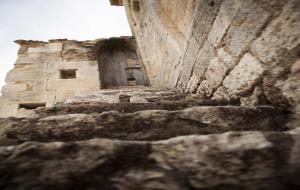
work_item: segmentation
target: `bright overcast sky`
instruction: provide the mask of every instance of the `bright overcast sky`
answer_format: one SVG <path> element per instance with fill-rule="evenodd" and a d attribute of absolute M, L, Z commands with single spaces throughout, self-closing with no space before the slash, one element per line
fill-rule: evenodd
<path fill-rule="evenodd" d="M 64 38 L 80 40 L 86 40 L 107 37 L 131 35 L 130 29 L 127 20 L 124 9 L 121 7 L 110 6 L 109 0 L 0 0 L 0 88 L 4 85 L 5 75 L 12 67 L 17 57 L 17 53 L 19 46 L 13 42 L 18 39 L 33 40 L 41 40 L 46 41 L 50 39 Z"/>

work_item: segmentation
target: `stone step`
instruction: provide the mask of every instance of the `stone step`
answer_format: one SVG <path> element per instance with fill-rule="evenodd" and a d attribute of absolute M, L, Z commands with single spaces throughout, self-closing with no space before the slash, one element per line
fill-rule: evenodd
<path fill-rule="evenodd" d="M 122 113 L 113 111 L 100 114 L 72 114 L 56 116 L 24 118 L 25 119 L 15 118 L 4 119 L 0 120 L 0 145 L 4 145 L 16 143 L 21 143 L 25 141 L 39 141 L 43 142 L 58 141 L 70 141 L 85 140 L 95 138 L 106 138 L 126 140 L 137 140 L 141 141 L 152 140 L 161 140 L 183 135 L 221 133 L 229 131 L 247 131 L 251 130 L 270 131 L 280 131 L 289 129 L 286 124 L 290 113 L 282 109 L 271 107 L 250 107 L 228 106 L 202 106 L 200 107 L 194 107 L 176 111 L 160 110 L 149 110 L 130 113 Z"/>
<path fill-rule="evenodd" d="M 101 113 L 109 111 L 116 111 L 126 113 L 131 113 L 144 110 L 179 110 L 191 107 L 200 106 L 215 106 L 228 105 L 228 102 L 212 100 L 208 100 L 186 99 L 174 101 L 166 100 L 153 102 L 143 103 L 132 103 L 128 102 L 110 103 L 84 103 L 68 104 L 56 105 L 55 107 L 45 108 L 40 108 L 35 110 L 36 115 L 40 117 L 55 116 L 59 115 L 74 114 L 80 113 L 83 114 L 90 114 Z"/>
<path fill-rule="evenodd" d="M 116 103 L 123 102 L 140 103 L 161 101 L 165 100 L 166 101 L 176 101 L 189 98 L 193 98 L 194 96 L 190 94 L 181 93 L 176 91 L 163 90 L 159 89 L 145 88 L 137 88 L 133 89 L 111 89 L 101 90 L 96 92 L 80 95 L 72 97 L 67 100 L 63 103 L 69 104 L 88 103 Z"/>
<path fill-rule="evenodd" d="M 99 139 L 77 142 L 55 142 L 49 143 L 29 142 L 16 146 L 0 147 L 0 188 L 4 190 L 12 189 L 16 190 L 27 189 L 35 190 L 44 189 L 66 190 L 83 189 L 95 190 L 99 189 L 112 190 L 118 189 L 123 190 L 187 190 L 196 189 L 219 190 L 293 190 L 300 189 L 300 133 L 299 129 L 287 132 L 232 132 L 221 134 L 184 136 L 162 141 L 151 142 L 121 141 L 117 140 Z"/>

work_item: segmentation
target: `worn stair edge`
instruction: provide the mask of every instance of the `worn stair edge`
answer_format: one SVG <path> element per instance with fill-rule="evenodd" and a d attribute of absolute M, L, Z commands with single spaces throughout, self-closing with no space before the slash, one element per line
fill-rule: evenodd
<path fill-rule="evenodd" d="M 202 134 L 223 133 L 229 131 L 249 131 L 253 130 L 268 131 L 283 131 L 289 129 L 287 125 L 289 118 L 289 112 L 282 109 L 270 107 L 250 107 L 228 106 L 203 106 L 174 111 L 160 110 L 151 110 L 141 111 L 133 113 L 107 112 L 100 114 L 73 114 L 41 118 L 37 117 L 20 119 L 18 118 L 12 118 L 4 120 L 0 120 L 0 145 L 19 143 L 26 141 L 39 141 L 44 142 L 85 140 L 93 138 L 106 138 L 128 140 L 158 140 L 167 139 L 178 136 L 196 134 Z"/>
<path fill-rule="evenodd" d="M 112 103 L 88 103 L 68 104 L 58 105 L 54 107 L 46 108 L 40 108 L 35 111 L 36 115 L 40 117 L 56 116 L 57 115 L 74 114 L 78 113 L 85 114 L 89 114 L 100 113 L 110 111 L 115 111 L 127 113 L 131 113 L 144 110 L 179 110 L 191 107 L 202 106 L 218 106 L 231 105 L 233 104 L 224 101 L 210 100 L 180 100 L 178 101 L 163 101 L 144 103 L 132 103 L 128 102 Z"/>
<path fill-rule="evenodd" d="M 85 189 L 94 190 L 99 189 L 112 190 L 116 189 L 129 190 L 147 189 L 180 190 L 200 189 L 215 190 L 241 189 L 246 190 L 295 190 L 300 188 L 299 176 L 300 172 L 300 128 L 286 132 L 230 132 L 221 134 L 184 136 L 162 141 L 150 142 L 141 142 L 99 139 L 77 142 L 55 142 L 49 143 L 29 142 L 14 146 L 0 147 L 0 188 L 4 190 L 13 189 L 18 190 L 29 189 L 33 190 L 40 189 L 51 189 L 62 190 Z"/>

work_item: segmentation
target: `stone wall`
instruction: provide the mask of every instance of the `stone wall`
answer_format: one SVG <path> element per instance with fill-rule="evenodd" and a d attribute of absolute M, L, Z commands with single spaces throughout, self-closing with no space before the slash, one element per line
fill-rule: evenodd
<path fill-rule="evenodd" d="M 31 110 L 20 107 L 20 104 L 36 107 L 32 104 L 44 104 L 48 107 L 58 102 L 63 102 L 67 98 L 76 94 L 98 90 L 100 86 L 99 81 L 98 63 L 93 53 L 93 48 L 96 41 L 87 41 L 83 42 L 63 40 L 51 40 L 48 42 L 19 40 L 15 42 L 20 45 L 19 55 L 14 68 L 7 74 L 6 81 L 7 85 L 2 88 L 1 107 L 0 117 L 15 116 L 24 116 L 31 114 Z M 64 79 L 63 71 L 76 73 L 74 78 L 68 78 Z"/>
<path fill-rule="evenodd" d="M 131 27 L 138 43 L 139 49 L 148 74 L 151 85 L 157 87 L 181 89 L 186 92 L 197 93 L 204 98 L 232 101 L 240 101 L 242 105 L 250 105 L 273 104 L 283 106 L 299 104 L 299 84 L 300 34 L 300 0 L 294 0 L 188 0 L 184 1 L 170 0 L 124 0 L 123 3 L 125 7 Z"/>
<path fill-rule="evenodd" d="M 63 102 L 68 98 L 78 95 L 94 92 L 106 87 L 103 85 L 122 86 L 128 86 L 127 76 L 122 76 L 131 71 L 119 65 L 127 65 L 131 63 L 135 68 L 139 67 L 139 69 L 133 69 L 133 73 L 139 85 L 145 85 L 144 77 L 136 50 L 136 45 L 132 42 L 131 54 L 117 53 L 116 47 L 112 46 L 109 53 L 109 59 L 104 55 L 107 51 L 99 51 L 98 47 L 99 43 L 103 43 L 106 39 L 90 41 L 78 41 L 62 39 L 60 40 L 51 40 L 48 42 L 19 40 L 15 42 L 21 46 L 18 54 L 18 58 L 13 69 L 7 75 L 6 80 L 6 84 L 2 89 L 2 95 L 0 98 L 0 117 L 18 116 L 19 117 L 28 116 L 33 114 L 32 110 L 38 107 L 50 107 L 59 102 Z M 105 63 L 101 63 L 100 65 L 107 65 L 99 70 L 99 60 L 105 60 Z M 133 39 L 125 36 L 126 42 L 130 43 Z M 115 79 L 120 79 L 115 85 Z M 124 48 L 123 52 L 128 51 Z"/>

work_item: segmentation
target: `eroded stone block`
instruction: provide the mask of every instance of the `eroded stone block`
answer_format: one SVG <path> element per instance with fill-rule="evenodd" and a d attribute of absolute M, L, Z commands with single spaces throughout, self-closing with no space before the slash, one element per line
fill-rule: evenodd
<path fill-rule="evenodd" d="M 278 62 L 287 52 L 291 51 L 295 48 L 300 45 L 300 10 L 300 2 L 297 0 L 291 0 L 284 8 L 283 12 L 274 20 L 269 24 L 262 34 L 261 37 L 256 40 L 251 47 L 251 51 L 255 52 L 255 53 L 264 63 L 268 63 L 270 64 L 274 62 Z"/>
<path fill-rule="evenodd" d="M 16 115 L 18 111 L 18 104 L 1 104 L 0 107 L 0 118 L 5 118 L 13 116 L 17 116 Z"/>
<path fill-rule="evenodd" d="M 258 59 L 251 55 L 252 54 L 246 53 L 239 63 L 230 73 L 225 79 L 223 83 L 223 84 L 228 90 L 234 94 L 240 94 L 245 93 L 253 88 L 256 83 L 261 79 L 266 68 Z"/>
<path fill-rule="evenodd" d="M 6 82 L 11 82 L 26 81 L 30 80 L 31 81 L 37 80 L 50 78 L 53 73 L 46 72 L 40 71 L 22 71 L 12 70 L 7 74 L 6 78 Z"/>
<path fill-rule="evenodd" d="M 270 14 L 251 1 L 242 1 L 241 3 L 240 12 L 236 15 L 236 19 L 233 22 L 224 40 L 225 48 L 229 50 L 232 55 L 237 57 L 241 55 L 242 53 L 246 51 L 249 45 L 257 36 L 261 31 L 268 20 L 270 16 Z"/>
<path fill-rule="evenodd" d="M 227 31 L 229 27 L 233 21 L 235 17 L 238 12 L 239 8 L 239 4 L 232 0 L 225 0 L 223 4 L 221 6 L 216 19 L 215 20 L 211 30 L 209 33 L 208 37 L 208 41 L 214 46 L 217 47 L 220 43 L 223 37 Z"/>
<path fill-rule="evenodd" d="M 236 61 L 231 55 L 224 51 L 224 49 L 220 49 L 219 48 L 217 57 L 213 58 L 209 65 L 205 75 L 206 79 L 210 84 L 211 87 L 214 88 L 220 86 L 223 80 L 230 70 L 232 70 L 236 63 L 235 64 Z"/>
<path fill-rule="evenodd" d="M 19 92 L 26 91 L 27 87 L 26 88 L 26 84 L 21 84 L 10 83 L 6 84 L 4 87 L 3 85 L 2 92 L 2 93 L 11 92 Z"/>
<path fill-rule="evenodd" d="M 62 51 L 63 43 L 64 42 L 57 42 L 55 43 L 50 43 L 43 45 L 45 46 L 40 46 L 32 48 L 28 48 L 28 51 L 27 52 L 31 53 L 44 52 L 48 53 L 51 52 L 60 52 Z"/>
<path fill-rule="evenodd" d="M 193 68 L 192 72 L 192 76 L 189 81 L 186 90 L 188 92 L 196 92 L 197 89 L 200 84 L 205 78 L 205 73 L 210 62 L 213 57 L 215 57 L 215 51 L 208 41 L 205 41 L 203 46 L 198 53 L 197 56 L 196 62 Z"/>
<path fill-rule="evenodd" d="M 92 79 L 86 78 L 88 79 L 49 79 L 47 82 L 47 90 L 51 90 L 49 91 L 56 90 L 68 90 L 85 89 L 95 89 L 95 90 L 99 89 L 100 84 L 98 79 Z"/>

